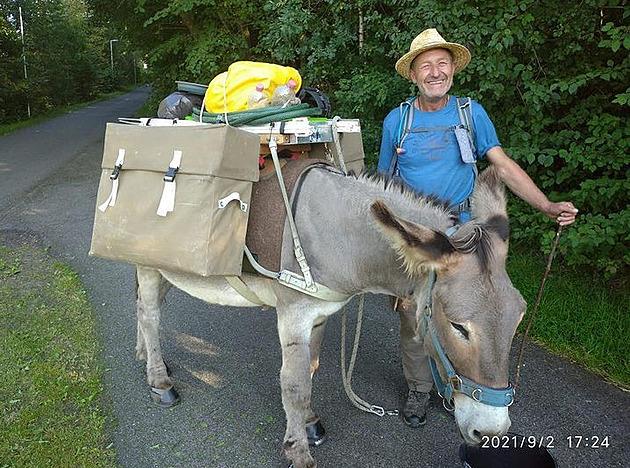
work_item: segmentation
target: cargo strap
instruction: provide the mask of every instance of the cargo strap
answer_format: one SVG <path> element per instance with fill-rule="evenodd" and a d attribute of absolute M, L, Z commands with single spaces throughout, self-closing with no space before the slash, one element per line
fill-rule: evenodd
<path fill-rule="evenodd" d="M 282 285 L 319 299 L 331 302 L 344 302 L 350 299 L 352 295 L 340 293 L 314 281 L 301 244 L 293 216 L 289 199 L 286 189 L 277 152 L 277 143 L 273 136 L 269 141 L 269 146 L 285 208 L 292 236 L 295 257 L 299 265 L 302 275 L 286 270 L 275 272 L 267 269 L 258 263 L 246 245 L 245 254 L 252 267 L 260 274 L 276 280 Z M 239 288 L 245 285 L 229 283 L 250 302 L 258 303 L 249 299 L 247 294 L 252 291 L 248 289 L 248 293 L 243 294 Z"/>
<path fill-rule="evenodd" d="M 226 281 L 242 296 L 247 300 L 255 304 L 260 305 L 266 305 L 247 285 L 240 277 L 236 276 L 225 276 Z"/>
<path fill-rule="evenodd" d="M 386 415 L 391 416 L 395 416 L 399 414 L 397 409 L 387 410 L 381 406 L 369 403 L 358 396 L 352 388 L 351 384 L 352 376 L 358 352 L 362 323 L 364 304 L 364 294 L 360 294 L 359 300 L 356 326 L 353 346 L 349 365 L 346 370 L 346 342 L 345 344 L 346 335 L 347 307 L 342 311 L 341 334 L 341 352 L 340 356 L 341 366 L 342 380 L 345 392 L 353 405 L 357 408 L 363 411 L 374 414 L 381 417 Z"/>
<path fill-rule="evenodd" d="M 174 150 L 173 157 L 169 165 L 169 167 L 163 178 L 164 182 L 164 187 L 157 211 L 157 215 L 165 217 L 170 212 L 174 211 L 175 201 L 176 185 L 175 178 L 180 166 L 182 157 L 182 151 L 178 150 Z"/>
<path fill-rule="evenodd" d="M 275 137 L 272 137 L 269 142 L 269 146 L 279 184 L 281 189 L 282 196 L 285 206 L 287 217 L 291 231 L 293 240 L 295 257 L 298 263 L 304 279 L 304 285 L 306 289 L 316 290 L 311 273 L 303 250 L 301 244 L 295 223 L 292 214 L 291 208 L 282 173 L 277 151 L 277 143 Z"/>
<path fill-rule="evenodd" d="M 314 282 L 315 288 L 306 289 L 304 280 L 301 276 L 287 270 L 283 270 L 279 272 L 275 272 L 267 269 L 258 263 L 249 249 L 245 245 L 245 254 L 252 267 L 260 274 L 278 281 L 282 285 L 319 299 L 330 302 L 344 302 L 350 299 L 351 295 L 346 294 L 335 291 L 321 284 Z"/>
<path fill-rule="evenodd" d="M 282 175 L 281 168 L 277 152 L 277 144 L 276 140 L 273 136 L 269 142 L 269 146 L 285 206 L 287 218 L 291 230 L 294 246 L 294 254 L 302 273 L 302 277 L 292 272 L 285 270 L 280 271 L 277 279 L 279 283 L 307 294 L 327 301 L 338 302 L 342 302 L 349 299 L 351 295 L 343 294 L 332 290 L 323 285 L 314 282 L 299 237 L 293 216 L 290 203 Z M 341 153 L 339 151 L 339 160 L 343 161 Z"/>
<path fill-rule="evenodd" d="M 125 152 L 125 148 L 119 148 L 118 156 L 115 162 L 113 171 L 109 178 L 112 180 L 112 189 L 108 197 L 105 202 L 98 207 L 101 212 L 105 212 L 109 206 L 114 206 L 116 201 L 119 183 L 118 178 L 124 162 Z"/>
<path fill-rule="evenodd" d="M 337 157 L 337 163 L 339 168 L 347 175 L 347 170 L 345 164 L 344 158 L 343 158 L 338 129 L 338 123 L 341 117 L 337 116 L 333 118 L 332 125 L 332 135 L 336 151 Z"/>

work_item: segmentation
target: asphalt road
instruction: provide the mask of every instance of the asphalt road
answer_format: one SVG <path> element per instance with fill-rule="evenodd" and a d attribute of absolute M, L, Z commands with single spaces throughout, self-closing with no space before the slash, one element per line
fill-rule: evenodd
<path fill-rule="evenodd" d="M 106 389 L 116 418 L 112 436 L 120 466 L 128 468 L 167 467 L 284 467 L 280 454 L 284 425 L 279 386 L 280 353 L 273 311 L 230 309 L 205 304 L 174 289 L 170 294 L 162 323 L 162 346 L 183 402 L 169 411 L 156 407 L 149 398 L 142 364 L 134 361 L 135 329 L 135 284 L 133 267 L 88 257 L 105 122 L 132 115 L 149 93 L 142 89 L 0 138 L 0 230 L 28 230 L 38 234 L 55 254 L 79 272 L 97 314 L 102 339 Z M 630 467 L 628 451 L 630 440 L 630 396 L 585 370 L 529 344 L 517 401 L 511 409 L 512 431 L 550 443 L 559 467 Z M 328 442 L 312 451 L 320 467 L 461 467 L 457 455 L 461 440 L 454 422 L 434 397 L 425 428 L 408 429 L 398 417 L 378 417 L 355 410 L 343 392 L 339 366 L 339 341 L 340 315 L 330 319 L 322 349 L 320 372 L 315 376 L 313 402 L 327 430 Z M 405 389 L 398 354 L 398 322 L 382 296 L 368 296 L 359 357 L 352 385 L 360 396 L 389 408 L 399 406 Z M 569 448 L 568 436 L 608 438 L 609 446 Z"/>

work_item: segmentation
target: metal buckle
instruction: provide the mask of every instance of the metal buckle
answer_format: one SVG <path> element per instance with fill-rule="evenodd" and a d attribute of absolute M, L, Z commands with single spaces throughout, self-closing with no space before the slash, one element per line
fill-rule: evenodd
<path fill-rule="evenodd" d="M 380 417 L 382 417 L 386 415 L 391 416 L 396 416 L 400 413 L 399 412 L 398 410 L 386 410 L 382 407 L 377 405 L 371 405 L 369 408 L 370 412 Z"/>
<path fill-rule="evenodd" d="M 442 397 L 442 402 L 444 409 L 450 413 L 454 412 L 455 406 L 452 399 L 448 404 L 447 401 L 443 398 Z"/>
<path fill-rule="evenodd" d="M 461 391 L 462 385 L 462 381 L 461 379 L 457 374 L 449 379 L 449 383 L 452 385 L 453 389 L 457 391 Z"/>
<path fill-rule="evenodd" d="M 112 174 L 110 175 L 110 179 L 112 180 L 116 180 L 118 177 L 120 173 L 122 166 L 123 165 L 116 165 L 113 170 Z"/>
<path fill-rule="evenodd" d="M 474 400 L 478 402 L 482 402 L 482 398 L 483 394 L 482 390 L 480 388 L 476 388 L 472 391 L 471 396 Z"/>
<path fill-rule="evenodd" d="M 166 182 L 173 182 L 177 173 L 179 169 L 178 167 L 169 167 L 167 172 L 164 176 L 163 180 Z"/>

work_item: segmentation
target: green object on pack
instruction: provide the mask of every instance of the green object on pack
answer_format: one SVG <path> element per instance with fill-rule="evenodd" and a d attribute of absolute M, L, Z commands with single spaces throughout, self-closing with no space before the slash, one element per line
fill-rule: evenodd
<path fill-rule="evenodd" d="M 227 120 L 232 126 L 253 125 L 258 125 L 300 117 L 304 117 L 317 116 L 321 115 L 321 109 L 311 107 L 307 104 L 300 104 L 288 107 L 270 106 L 262 108 L 244 111 L 231 112 L 227 114 Z M 201 121 L 204 123 L 226 123 L 226 115 L 223 113 L 212 113 L 204 112 Z M 200 121 L 200 108 L 194 107 L 191 120 Z"/>

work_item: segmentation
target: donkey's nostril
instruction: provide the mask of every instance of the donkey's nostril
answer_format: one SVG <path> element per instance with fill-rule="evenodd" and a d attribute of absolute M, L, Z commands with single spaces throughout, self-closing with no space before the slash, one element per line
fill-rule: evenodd
<path fill-rule="evenodd" d="M 473 429 L 468 432 L 470 438 L 473 443 L 477 444 L 481 443 L 482 439 L 482 435 L 481 434 L 478 430 L 474 429 Z"/>

